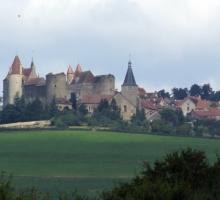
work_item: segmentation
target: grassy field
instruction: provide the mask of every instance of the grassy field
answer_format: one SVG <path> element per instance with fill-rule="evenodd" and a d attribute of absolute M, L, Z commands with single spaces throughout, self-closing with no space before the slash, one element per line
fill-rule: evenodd
<path fill-rule="evenodd" d="M 131 134 L 104 132 L 80 131 L 19 131 L 15 132 L 4 132 L 0 134 L 0 170 L 13 174 L 15 184 L 20 188 L 24 188 L 34 186 L 44 191 L 54 192 L 55 191 L 68 191 L 76 189 L 88 194 L 93 194 L 103 189 L 107 189 L 117 182 L 125 181 L 140 172 L 143 161 L 147 161 L 151 163 L 157 159 L 163 157 L 166 153 L 188 147 L 204 150 L 207 154 L 211 162 L 215 160 L 216 154 L 220 154 L 220 140 L 162 136 Z"/>

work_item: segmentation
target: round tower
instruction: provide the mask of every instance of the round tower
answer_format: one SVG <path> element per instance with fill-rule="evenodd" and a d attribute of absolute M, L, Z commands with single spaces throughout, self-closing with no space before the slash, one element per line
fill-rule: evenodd
<path fill-rule="evenodd" d="M 4 106 L 5 106 L 9 104 L 14 104 L 14 100 L 16 96 L 20 97 L 22 96 L 23 80 L 23 74 L 22 72 L 23 68 L 21 64 L 20 60 L 18 56 L 15 56 L 13 63 L 6 78 L 4 79 L 3 84 L 3 95 Z"/>
<path fill-rule="evenodd" d="M 52 102 L 53 98 L 58 99 L 66 99 L 68 96 L 67 88 L 66 75 L 63 73 L 57 74 L 53 74 L 51 73 L 46 75 L 46 86 L 47 102 L 50 103 Z"/>

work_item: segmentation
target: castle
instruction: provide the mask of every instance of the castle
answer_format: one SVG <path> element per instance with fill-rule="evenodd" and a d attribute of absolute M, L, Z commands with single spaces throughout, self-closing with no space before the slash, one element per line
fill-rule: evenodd
<path fill-rule="evenodd" d="M 139 104 L 139 89 L 135 81 L 132 69 L 132 64 L 129 60 L 127 71 L 124 82 L 121 88 L 121 92 L 117 92 L 115 88 L 115 78 L 112 74 L 96 76 L 90 71 L 83 71 L 81 66 L 78 64 L 75 71 L 71 66 L 68 66 L 67 74 L 63 73 L 55 74 L 50 73 L 46 75 L 46 78 L 39 77 L 36 71 L 36 67 L 32 59 L 30 68 L 24 68 L 18 56 L 15 56 L 14 60 L 5 79 L 3 81 L 3 105 L 4 107 L 9 104 L 14 104 L 14 100 L 17 95 L 19 97 L 24 96 L 26 102 L 30 102 L 37 98 L 45 105 L 50 104 L 55 99 L 58 108 L 62 110 L 65 107 L 72 107 L 69 101 L 72 93 L 75 93 L 79 102 L 87 106 L 88 111 L 92 113 L 102 99 L 106 99 L 110 101 L 114 98 L 117 104 L 120 108 L 122 117 L 126 120 L 130 119 L 132 115 L 136 112 L 136 109 Z"/>

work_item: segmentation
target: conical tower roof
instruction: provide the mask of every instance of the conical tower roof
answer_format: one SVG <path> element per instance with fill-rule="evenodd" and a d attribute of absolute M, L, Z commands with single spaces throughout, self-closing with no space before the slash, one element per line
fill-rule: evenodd
<path fill-rule="evenodd" d="M 75 74 L 77 75 L 75 76 L 79 76 L 80 73 L 82 73 L 82 68 L 80 64 L 78 64 L 76 68 Z"/>
<path fill-rule="evenodd" d="M 134 75 L 132 69 L 132 64 L 130 60 L 128 63 L 128 67 L 127 72 L 125 77 L 124 82 L 122 86 L 137 86 Z"/>
<path fill-rule="evenodd" d="M 68 67 L 67 74 L 74 74 L 74 72 L 70 64 Z"/>
<path fill-rule="evenodd" d="M 11 67 L 10 74 L 21 74 L 22 72 L 22 68 L 20 59 L 18 55 L 16 55 L 13 62 Z"/>

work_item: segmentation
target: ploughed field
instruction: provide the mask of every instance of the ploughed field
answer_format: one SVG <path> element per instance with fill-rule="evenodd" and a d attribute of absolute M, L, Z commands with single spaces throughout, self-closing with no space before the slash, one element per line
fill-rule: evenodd
<path fill-rule="evenodd" d="M 220 154 L 220 140 L 180 137 L 160 136 L 120 133 L 84 131 L 65 131 L 27 131 L 5 132 L 0 132 L 0 170 L 13 174 L 13 181 L 18 188 L 21 189 L 34 186 L 43 191 L 54 193 L 64 191 L 68 192 L 76 189 L 80 192 L 91 195 L 95 194 L 98 191 L 109 188 L 116 183 L 126 181 L 140 172 L 143 161 L 147 161 L 151 163 L 157 159 L 161 158 L 167 153 L 188 147 L 204 150 L 207 154 L 211 162 L 215 160 L 216 154 Z"/>

